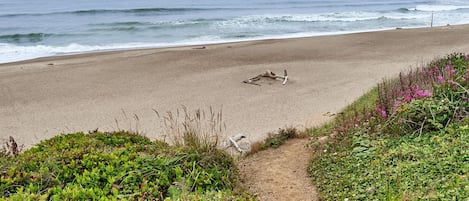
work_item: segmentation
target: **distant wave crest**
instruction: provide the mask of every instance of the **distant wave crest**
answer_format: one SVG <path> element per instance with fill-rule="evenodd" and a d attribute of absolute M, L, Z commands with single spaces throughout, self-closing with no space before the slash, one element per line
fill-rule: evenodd
<path fill-rule="evenodd" d="M 210 9 L 194 8 L 140 8 L 136 9 L 132 9 L 118 10 L 120 9 L 114 10 L 101 9 L 91 10 L 83 10 L 70 12 L 68 13 L 83 14 L 90 14 L 111 13 L 165 13 L 176 12 L 195 11 L 199 11 L 208 10 Z"/>
<path fill-rule="evenodd" d="M 26 13 L 10 14 L 0 15 L 0 17 L 7 17 L 30 16 L 35 16 L 52 15 L 64 14 L 87 15 L 109 14 L 118 13 L 122 13 L 145 14 L 161 14 L 179 12 L 203 11 L 216 10 L 221 10 L 218 8 L 137 8 L 133 9 L 96 9 L 86 10 L 66 11 L 62 12 L 40 13 Z"/>
<path fill-rule="evenodd" d="M 306 14 L 284 15 L 259 15 L 247 16 L 218 22 L 219 26 L 239 26 L 257 24 L 261 24 L 297 22 L 357 22 L 361 21 L 384 20 L 401 20 L 422 18 L 428 16 L 412 15 L 406 15 L 398 13 L 361 12 L 349 12 L 347 13 L 336 13 L 314 14 Z"/>
<path fill-rule="evenodd" d="M 196 26 L 206 26 L 218 21 L 223 21 L 224 19 L 215 18 L 213 19 L 207 19 L 199 18 L 201 19 L 183 20 L 151 22 L 125 21 L 119 22 L 106 23 L 88 24 L 93 28 L 89 30 L 92 31 L 135 31 L 149 29 L 167 29 L 180 28 Z"/>
<path fill-rule="evenodd" d="M 422 11 L 429 11 L 427 12 L 433 11 L 437 12 L 442 11 L 451 11 L 456 10 L 469 9 L 469 6 L 465 6 L 447 5 L 419 5 L 413 10 Z"/>
<path fill-rule="evenodd" d="M 45 38 L 51 36 L 55 34 L 41 33 L 28 33 L 26 34 L 14 34 L 0 35 L 0 40 L 1 42 L 18 43 L 30 43 L 39 42 L 43 40 Z"/>

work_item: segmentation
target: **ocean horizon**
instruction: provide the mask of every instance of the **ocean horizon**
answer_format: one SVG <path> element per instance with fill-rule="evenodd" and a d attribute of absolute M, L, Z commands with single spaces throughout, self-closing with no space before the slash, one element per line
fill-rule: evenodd
<path fill-rule="evenodd" d="M 57 0 L 1 0 L 0 5 L 0 63 L 19 61 L 43 57 L 101 51 L 183 46 L 270 39 L 292 38 L 375 31 L 399 28 L 413 28 L 465 24 L 469 24 L 469 0 L 432 1 L 418 0 L 367 0 L 358 2 L 351 0 L 326 1 L 322 0 L 257 0 L 251 1 L 243 0 L 227 1 L 203 0 L 195 2 L 189 0 L 171 1 L 158 1 L 144 0 L 136 2 L 127 0 L 101 1 L 83 0 L 74 4 Z"/>

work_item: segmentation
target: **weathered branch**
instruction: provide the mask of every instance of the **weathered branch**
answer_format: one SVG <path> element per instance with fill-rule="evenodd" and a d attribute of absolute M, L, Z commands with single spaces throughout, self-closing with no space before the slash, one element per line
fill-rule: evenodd
<path fill-rule="evenodd" d="M 251 78 L 244 81 L 243 82 L 243 83 L 256 85 L 260 86 L 261 85 L 254 82 L 261 80 L 260 79 L 263 77 L 270 78 L 276 80 L 278 79 L 283 80 L 282 84 L 284 85 L 287 83 L 288 79 L 288 77 L 287 70 L 284 70 L 284 74 L 283 76 L 277 75 L 275 73 L 268 70 L 265 73 L 257 75 L 257 76 Z"/>
<path fill-rule="evenodd" d="M 241 133 L 238 134 L 230 137 L 228 137 L 229 142 L 225 145 L 225 149 L 226 148 L 233 146 L 237 149 L 238 152 L 245 152 L 245 150 L 241 149 L 242 148 L 238 145 L 237 141 L 238 142 L 243 139 L 247 137 L 245 136 Z"/>

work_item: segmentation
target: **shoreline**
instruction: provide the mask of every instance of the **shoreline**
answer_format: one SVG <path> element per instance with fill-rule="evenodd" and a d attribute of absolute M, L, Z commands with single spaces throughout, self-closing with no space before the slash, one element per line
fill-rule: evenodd
<path fill-rule="evenodd" d="M 385 31 L 394 30 L 390 28 L 388 29 L 378 29 L 355 31 L 329 32 L 313 34 L 309 35 L 304 33 L 296 34 L 291 34 L 276 36 L 268 36 L 256 38 L 249 38 L 242 40 L 237 40 L 215 41 L 206 41 L 198 43 L 195 42 L 191 43 L 177 43 L 166 45 L 162 45 L 160 46 L 156 45 L 152 46 L 152 45 L 137 47 L 121 48 L 97 50 L 84 51 L 78 52 L 62 53 L 54 55 L 43 56 L 27 59 L 8 62 L 0 63 L 0 66 L 4 64 L 6 65 L 11 64 L 22 62 L 26 62 L 45 59 L 52 58 L 72 56 L 80 55 L 93 54 L 107 53 L 127 51 L 149 50 L 152 49 L 170 49 L 175 48 L 194 47 L 214 45 L 219 45 L 237 43 L 252 42 L 268 40 L 298 39 L 302 38 L 306 38 L 326 36 L 344 35 L 349 34 L 363 33 Z M 417 26 L 412 28 L 418 28 Z"/>
<path fill-rule="evenodd" d="M 393 28 L 388 28 L 353 31 L 330 32 L 310 34 L 303 33 L 293 34 L 289 34 L 277 36 L 268 36 L 257 38 L 250 38 L 242 40 L 212 41 L 214 42 L 207 41 L 199 43 L 186 43 L 188 44 L 180 43 L 176 43 L 168 45 L 156 46 L 149 45 L 148 47 L 137 47 L 121 48 L 98 50 L 94 50 L 78 52 L 62 53 L 53 55 L 38 57 L 27 59 L 8 62 L 0 63 L 0 69 L 2 65 L 7 65 L 24 62 L 30 62 L 39 61 L 45 59 L 49 59 L 61 57 L 67 57 L 84 55 L 91 54 L 101 54 L 118 52 L 127 51 L 136 51 L 156 49 L 168 49 L 190 47 L 194 47 L 216 45 L 220 45 L 238 43 L 254 42 L 258 41 L 279 40 L 297 39 L 318 37 L 331 36 L 354 34 L 367 33 L 379 32 L 386 31 L 407 29 L 426 29 L 432 27 L 397 27 Z M 464 26 L 469 24 L 459 24 L 455 25 L 448 25 L 434 26 L 431 28 L 437 28 L 451 26 Z"/>
<path fill-rule="evenodd" d="M 207 110 L 211 106 L 216 110 L 222 107 L 224 120 L 227 126 L 225 136 L 243 132 L 251 142 L 264 139 L 267 132 L 287 126 L 309 127 L 321 124 L 330 119 L 325 113 L 336 113 L 386 77 L 396 76 L 398 72 L 424 63 L 453 52 L 469 52 L 469 25 L 451 26 L 394 30 L 288 39 L 275 39 L 207 45 L 205 49 L 193 49 L 202 45 L 166 48 L 156 48 L 81 54 L 75 55 L 49 57 L 0 65 L 0 139 L 7 139 L 10 135 L 28 148 L 42 140 L 63 133 L 92 130 L 109 131 L 122 129 L 139 131 L 150 138 L 161 138 L 159 122 L 153 111 L 174 111 L 184 105 L 191 111 L 201 108 Z M 290 81 L 284 86 L 278 82 L 263 81 L 260 86 L 244 84 L 242 81 L 269 70 L 278 73 L 288 70 Z"/>

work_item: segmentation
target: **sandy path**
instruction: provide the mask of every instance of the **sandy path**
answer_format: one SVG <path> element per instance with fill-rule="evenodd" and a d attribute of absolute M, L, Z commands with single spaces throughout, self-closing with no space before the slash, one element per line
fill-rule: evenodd
<path fill-rule="evenodd" d="M 378 32 L 281 40 L 268 40 L 228 44 L 210 45 L 204 50 L 189 47 L 127 51 L 47 58 L 24 62 L 0 65 L 0 139 L 12 135 L 22 144 L 29 146 L 63 132 L 87 131 L 97 129 L 104 130 L 133 129 L 153 138 L 161 137 L 158 121 L 152 109 L 160 111 L 174 110 L 182 105 L 192 109 L 223 106 L 224 119 L 227 126 L 226 134 L 245 133 L 251 141 L 257 141 L 265 138 L 265 133 L 286 126 L 310 126 L 322 122 L 322 113 L 336 112 L 368 90 L 385 76 L 393 76 L 401 70 L 454 51 L 469 51 L 469 26 L 452 26 L 429 29 L 407 29 Z M 241 81 L 268 70 L 278 72 L 288 69 L 291 80 L 285 87 L 281 83 L 259 86 L 242 84 Z"/>
<path fill-rule="evenodd" d="M 245 183 L 249 190 L 258 196 L 259 200 L 264 201 L 274 201 L 278 200 L 285 201 L 313 201 L 318 200 L 316 190 L 312 184 L 307 172 L 307 168 L 312 151 L 305 147 L 307 139 L 294 139 L 288 141 L 283 145 L 276 149 L 270 149 L 256 153 L 255 155 L 241 159 L 239 163 L 239 168 L 245 179 Z"/>

